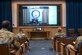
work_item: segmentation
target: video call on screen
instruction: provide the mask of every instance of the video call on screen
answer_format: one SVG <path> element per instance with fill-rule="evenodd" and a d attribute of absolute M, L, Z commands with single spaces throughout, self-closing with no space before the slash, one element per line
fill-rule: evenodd
<path fill-rule="evenodd" d="M 20 13 L 21 17 L 19 18 L 19 22 L 20 24 L 18 25 L 47 25 L 45 26 L 50 25 L 57 25 L 58 21 L 58 6 L 56 5 L 52 5 L 48 6 L 50 5 L 46 5 L 32 6 L 25 5 L 21 6 L 21 10 L 20 8 L 21 12 Z"/>

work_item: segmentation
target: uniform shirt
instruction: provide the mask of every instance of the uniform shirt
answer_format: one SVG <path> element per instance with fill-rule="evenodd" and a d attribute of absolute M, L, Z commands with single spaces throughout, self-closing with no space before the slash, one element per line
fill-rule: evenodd
<path fill-rule="evenodd" d="M 58 32 L 51 38 L 54 39 L 54 37 L 65 37 L 66 34 L 62 32 Z"/>
<path fill-rule="evenodd" d="M 58 32 L 54 35 L 57 36 L 61 37 L 61 36 L 65 37 L 66 34 L 62 32 Z"/>
<path fill-rule="evenodd" d="M 78 47 L 78 45 L 81 41 L 82 43 L 82 36 L 81 36 L 77 37 L 77 38 L 75 42 L 76 42 L 75 45 L 76 50 Z"/>
<path fill-rule="evenodd" d="M 27 37 L 25 33 L 19 32 L 17 35 L 17 36 L 19 39 L 24 38 L 28 39 L 27 38 Z"/>
<path fill-rule="evenodd" d="M 25 34 L 20 32 L 20 33 L 17 34 L 18 37 L 21 38 L 25 37 Z"/>
<path fill-rule="evenodd" d="M 8 29 L 1 29 L 0 32 L 0 42 L 10 42 L 14 39 L 15 35 L 7 30 Z"/>
<path fill-rule="evenodd" d="M 15 47 L 19 48 L 20 46 L 18 41 L 17 43 L 16 36 L 15 34 L 11 32 L 6 29 L 2 28 L 0 31 L 0 42 L 7 42 L 12 43 L 12 40 L 14 45 L 15 45 Z M 13 50 L 14 46 L 11 47 Z"/>

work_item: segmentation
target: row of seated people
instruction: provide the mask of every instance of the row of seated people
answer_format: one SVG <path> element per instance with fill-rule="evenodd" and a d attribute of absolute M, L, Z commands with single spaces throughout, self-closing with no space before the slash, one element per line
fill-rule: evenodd
<path fill-rule="evenodd" d="M 73 42 L 74 44 L 75 45 L 69 44 L 66 46 L 67 55 L 70 55 L 68 54 L 73 55 L 82 55 L 81 51 L 82 53 L 82 35 L 80 36 L 78 36 L 76 40 Z M 67 53 L 72 50 L 73 53 Z"/>
<path fill-rule="evenodd" d="M 9 25 L 10 27 L 10 22 L 7 20 L 6 20 L 2 22 L 2 29 L 0 31 L 0 55 L 24 55 L 29 46 L 29 42 L 27 38 L 24 33 L 21 32 L 18 34 L 17 35 L 9 31 L 8 32 Z M 20 31 L 21 31 L 21 30 L 20 29 Z"/>
<path fill-rule="evenodd" d="M 70 44 L 74 45 L 73 42 L 74 40 L 75 42 L 76 38 L 71 38 L 63 37 L 65 38 L 57 37 L 55 38 L 54 39 L 54 51 L 55 49 L 56 53 L 60 53 L 62 55 L 67 55 L 66 48 L 67 45 Z"/>
<path fill-rule="evenodd" d="M 63 31 L 61 35 L 60 33 L 60 35 L 56 33 L 54 37 L 52 38 L 53 40 L 53 46 L 54 50 L 62 55 L 82 55 L 81 50 L 82 52 L 82 47 L 81 49 L 82 45 L 82 43 L 80 43 L 82 40 L 82 35 L 77 37 L 66 37 L 63 33 Z M 58 30 L 59 30 L 59 29 L 58 28 Z M 62 34 L 63 34 L 63 35 L 62 36 Z"/>
<path fill-rule="evenodd" d="M 81 55 L 82 53 L 81 54 L 82 50 L 82 43 L 80 43 L 82 40 L 82 36 L 76 37 L 72 38 L 74 37 L 62 37 L 64 38 L 58 37 L 56 36 L 54 39 L 54 49 L 56 52 L 56 53 L 60 52 L 61 55 L 79 55 L 77 54 Z"/>
<path fill-rule="evenodd" d="M 54 39 L 54 49 L 57 53 L 60 53 L 61 55 L 82 55 L 82 44 L 81 41 L 82 41 L 81 38 L 82 38 L 82 36 L 81 37 L 77 37 L 77 38 L 61 38 L 61 37 L 57 37 Z M 79 38 L 80 38 L 80 39 Z M 79 39 L 79 40 L 78 39 Z"/>

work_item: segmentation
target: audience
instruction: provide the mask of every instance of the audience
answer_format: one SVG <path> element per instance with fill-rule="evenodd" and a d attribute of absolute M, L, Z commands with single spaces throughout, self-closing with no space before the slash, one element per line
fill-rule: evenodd
<path fill-rule="evenodd" d="M 27 35 L 25 33 L 20 27 L 19 29 L 19 33 L 17 35 L 17 39 L 19 40 L 23 39 L 28 42 L 28 46 L 29 46 L 29 39 Z M 30 47 L 28 47 L 28 48 L 29 48 Z"/>
<path fill-rule="evenodd" d="M 66 35 L 62 30 L 61 26 L 60 28 L 59 26 L 58 29 L 57 34 L 56 32 L 53 38 L 52 36 L 52 40 L 54 37 L 65 37 Z"/>
<path fill-rule="evenodd" d="M 19 30 L 19 34 L 18 32 L 17 36 L 19 39 L 24 38 L 28 41 L 28 38 L 24 31 L 20 28 Z"/>
<path fill-rule="evenodd" d="M 56 34 L 55 32 L 55 34 L 52 38 L 52 49 L 54 49 L 54 38 L 57 37 L 65 37 L 66 34 L 63 32 L 61 27 L 58 27 L 58 30 Z"/>
<path fill-rule="evenodd" d="M 8 20 L 6 20 L 2 22 L 2 29 L 0 31 L 0 42 L 8 42 L 12 44 L 10 46 L 12 47 L 10 48 L 12 52 L 13 48 L 14 49 L 18 50 L 20 47 L 20 45 L 18 41 L 17 43 L 16 37 L 17 36 L 13 33 L 9 31 L 8 30 L 10 23 Z"/>
<path fill-rule="evenodd" d="M 80 36 L 78 36 L 76 40 L 77 41 L 72 42 L 74 43 L 74 46 L 70 44 L 69 43 L 66 47 L 68 48 L 66 48 L 67 54 L 68 55 L 70 54 L 68 52 L 71 46 L 73 49 L 79 50 L 78 49 L 78 45 L 81 41 L 82 43 L 82 35 Z"/>

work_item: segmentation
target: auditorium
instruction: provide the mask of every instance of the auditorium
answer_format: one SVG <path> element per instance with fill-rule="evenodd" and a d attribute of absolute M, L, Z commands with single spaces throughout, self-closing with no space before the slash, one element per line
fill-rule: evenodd
<path fill-rule="evenodd" d="M 0 3 L 0 55 L 82 55 L 82 13 L 82 4 L 81 0 L 1 0 Z"/>

